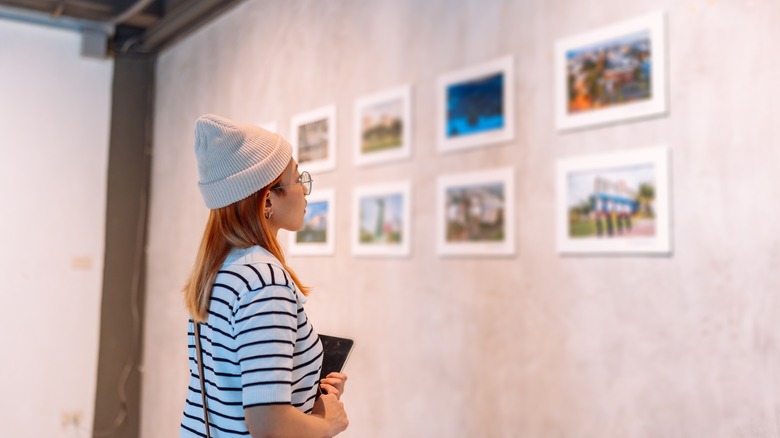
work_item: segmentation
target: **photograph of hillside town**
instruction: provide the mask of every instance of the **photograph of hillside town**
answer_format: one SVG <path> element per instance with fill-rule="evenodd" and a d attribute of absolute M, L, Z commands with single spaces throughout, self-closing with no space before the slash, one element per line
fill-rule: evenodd
<path fill-rule="evenodd" d="M 567 65 L 568 113 L 585 112 L 633 102 L 647 100 L 652 97 L 651 80 L 651 40 L 649 31 L 643 31 L 622 37 L 575 49 L 566 52 Z"/>

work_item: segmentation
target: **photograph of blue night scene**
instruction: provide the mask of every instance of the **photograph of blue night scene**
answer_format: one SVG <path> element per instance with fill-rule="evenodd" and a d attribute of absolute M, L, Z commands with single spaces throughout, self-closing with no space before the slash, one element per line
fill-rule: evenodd
<path fill-rule="evenodd" d="M 503 100 L 504 78 L 503 72 L 454 85 L 447 86 L 447 138 L 483 133 L 487 131 L 498 130 L 504 128 L 504 104 Z"/>

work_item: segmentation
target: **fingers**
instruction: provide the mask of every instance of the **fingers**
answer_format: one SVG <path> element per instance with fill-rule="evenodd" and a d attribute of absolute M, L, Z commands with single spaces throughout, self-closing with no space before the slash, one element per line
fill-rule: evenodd
<path fill-rule="evenodd" d="M 325 392 L 334 394 L 339 400 L 344 391 L 344 386 L 345 382 L 348 378 L 346 374 L 335 372 L 331 372 L 325 378 L 320 381 L 320 388 Z"/>
<path fill-rule="evenodd" d="M 346 374 L 338 372 L 331 372 L 325 377 L 328 378 L 336 378 L 341 380 L 345 382 L 348 378 L 348 376 Z"/>
<path fill-rule="evenodd" d="M 321 384 L 325 384 L 334 387 L 338 390 L 339 394 L 343 394 L 345 385 L 343 381 L 339 379 L 335 378 L 325 378 L 320 381 Z"/>
<path fill-rule="evenodd" d="M 321 382 L 319 383 L 326 383 L 335 386 L 339 387 L 343 387 L 344 385 L 344 381 L 336 378 L 332 378 L 328 377 L 319 381 Z"/>
<path fill-rule="evenodd" d="M 322 383 L 321 382 L 320 387 L 322 390 L 323 394 L 328 394 L 333 395 L 338 399 L 340 399 L 341 393 L 341 392 L 337 387 L 327 383 Z"/>

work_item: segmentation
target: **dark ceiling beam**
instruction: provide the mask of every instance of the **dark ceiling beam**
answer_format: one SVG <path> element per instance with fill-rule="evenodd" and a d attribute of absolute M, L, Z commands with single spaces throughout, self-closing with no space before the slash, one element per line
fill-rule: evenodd
<path fill-rule="evenodd" d="M 136 27 L 141 28 L 148 28 L 152 26 L 158 22 L 162 18 L 154 14 L 146 13 L 140 13 L 127 19 L 123 23 L 124 25 Z"/>
<path fill-rule="evenodd" d="M 53 17 L 51 10 L 46 11 L 21 7 L 17 5 L 11 5 L 8 3 L 17 3 L 19 2 L 0 2 L 0 18 L 4 18 L 24 22 L 35 24 L 81 31 L 86 29 L 105 33 L 106 35 L 110 35 L 114 33 L 114 26 L 105 22 L 83 18 L 75 18 L 67 16 Z"/>
<path fill-rule="evenodd" d="M 0 5 L 18 9 L 34 11 L 50 15 L 52 19 L 58 19 L 62 17 L 68 17 L 72 19 L 81 19 L 118 25 L 129 21 L 142 14 L 143 10 L 149 6 L 155 0 L 136 0 L 129 6 L 125 6 L 120 9 L 119 4 L 106 2 L 82 0 L 0 0 Z M 152 14 L 143 14 L 148 16 Z"/>
<path fill-rule="evenodd" d="M 135 2 L 120 13 L 118 13 L 111 17 L 106 20 L 113 24 L 119 25 L 125 23 L 129 19 L 141 13 L 141 12 L 152 4 L 154 0 L 137 0 Z"/>
<path fill-rule="evenodd" d="M 58 27 L 75 28 L 79 30 L 86 28 L 91 29 L 110 30 L 107 34 L 113 34 L 114 27 L 122 24 L 145 29 L 155 24 L 159 19 L 158 15 L 142 12 L 152 4 L 155 0 L 135 0 L 133 4 L 117 11 L 107 3 L 103 3 L 80 0 L 0 0 L 0 8 L 5 12 L 1 16 L 8 18 L 15 18 Z M 85 23 L 79 26 L 79 20 Z"/>
<path fill-rule="evenodd" d="M 93 10 L 107 15 L 111 14 L 114 10 L 114 8 L 107 4 L 103 3 L 97 3 L 93 1 L 81 0 L 67 0 L 67 6 L 70 8 L 82 9 L 87 10 Z M 53 0 L 48 0 L 48 2 L 53 2 Z"/>
<path fill-rule="evenodd" d="M 179 4 L 176 8 L 168 12 L 155 24 L 147 29 L 141 36 L 140 41 L 142 49 L 146 51 L 157 51 L 172 44 L 187 35 L 207 22 L 243 0 L 190 0 Z"/>
<path fill-rule="evenodd" d="M 167 7 L 163 10 L 155 0 L 137 0 L 121 2 L 114 0 L 0 0 L 0 17 L 44 25 L 75 30 L 83 34 L 82 55 L 101 58 L 115 54 L 152 54 L 175 43 L 242 0 L 168 0 Z"/>

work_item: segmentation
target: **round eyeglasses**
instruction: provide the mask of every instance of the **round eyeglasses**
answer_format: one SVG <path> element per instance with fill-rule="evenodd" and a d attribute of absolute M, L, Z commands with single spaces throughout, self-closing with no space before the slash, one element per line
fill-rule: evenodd
<path fill-rule="evenodd" d="M 304 194 L 307 195 L 311 194 L 313 180 L 310 174 L 306 171 L 302 171 L 296 183 L 292 184 L 277 186 L 272 189 L 279 189 L 296 185 L 302 185 L 304 189 Z"/>

